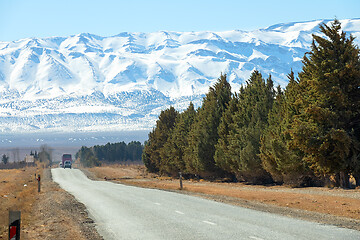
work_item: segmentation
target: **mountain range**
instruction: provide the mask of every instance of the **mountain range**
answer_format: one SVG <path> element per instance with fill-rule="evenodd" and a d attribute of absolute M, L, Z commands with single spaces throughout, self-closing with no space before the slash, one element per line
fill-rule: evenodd
<path fill-rule="evenodd" d="M 233 90 L 237 91 L 241 85 L 245 83 L 253 70 L 258 69 L 266 79 L 270 73 L 275 83 L 285 87 L 287 83 L 287 74 L 292 70 L 296 73 L 301 71 L 303 55 L 310 50 L 313 34 L 322 35 L 319 30 L 319 23 L 327 24 L 333 20 L 313 20 L 315 21 L 278 24 L 267 28 L 250 31 L 237 30 L 220 32 L 182 32 L 164 31 L 149 33 L 124 32 L 114 36 L 106 37 L 85 33 L 67 37 L 30 38 L 9 42 L 0 42 L 0 133 L 43 132 L 78 132 L 132 130 L 147 130 L 153 127 L 160 112 L 171 105 L 180 111 L 185 109 L 191 100 L 196 106 L 200 106 L 203 96 L 222 73 L 226 74 Z M 343 30 L 356 37 L 355 43 L 360 46 L 360 19 L 340 20 Z"/>

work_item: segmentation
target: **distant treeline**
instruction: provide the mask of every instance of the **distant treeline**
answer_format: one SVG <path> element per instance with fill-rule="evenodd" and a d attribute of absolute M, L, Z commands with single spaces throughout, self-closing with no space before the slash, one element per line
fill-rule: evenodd
<path fill-rule="evenodd" d="M 195 110 L 192 102 L 182 114 L 172 107 L 161 112 L 155 127 L 149 135 L 142 157 L 144 163 L 150 172 L 176 176 L 180 170 L 185 174 L 207 178 L 225 177 L 256 184 L 273 183 L 284 183 L 296 186 L 322 185 L 331 179 L 336 186 L 348 187 L 350 175 L 356 179 L 356 185 L 360 186 L 360 71 L 359 48 L 353 44 L 354 38 L 341 31 L 340 23 L 336 20 L 330 26 L 320 25 L 320 29 L 326 37 L 313 36 L 314 40 L 310 52 L 303 57 L 303 68 L 296 79 L 292 71 L 288 76 L 289 82 L 284 90 L 279 86 L 275 89 L 270 75 L 266 81 L 258 70 L 253 71 L 249 79 L 239 92 L 232 94 L 230 85 L 227 80 L 227 76 L 222 74 L 215 84 L 204 97 L 202 106 Z"/>
<path fill-rule="evenodd" d="M 88 167 L 93 166 L 99 166 L 102 162 L 113 163 L 118 162 L 133 161 L 137 161 L 141 160 L 141 157 L 144 146 L 140 142 L 136 141 L 133 141 L 127 144 L 125 142 L 113 143 L 108 143 L 105 145 L 97 145 L 89 148 L 84 146 L 77 152 L 75 157 L 80 159 L 81 164 Z"/>
<path fill-rule="evenodd" d="M 0 169 L 15 169 L 27 167 L 38 166 L 46 167 L 51 165 L 52 163 L 52 149 L 46 145 L 41 145 L 40 148 L 40 152 L 35 151 L 34 153 L 31 149 L 29 156 L 33 158 L 25 159 L 28 157 L 25 157 L 23 161 L 21 161 L 9 162 L 9 158 L 10 157 L 5 154 L 3 154 L 1 158 Z M 13 154 L 19 158 L 19 149 L 13 149 Z"/>

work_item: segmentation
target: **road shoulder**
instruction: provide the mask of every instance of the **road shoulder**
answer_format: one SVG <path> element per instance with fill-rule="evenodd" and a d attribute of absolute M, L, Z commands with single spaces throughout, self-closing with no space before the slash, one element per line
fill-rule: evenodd
<path fill-rule="evenodd" d="M 38 197 L 38 201 L 33 205 L 33 213 L 34 219 L 33 223 L 26 231 L 25 239 L 56 239 L 99 240 L 104 239 L 98 234 L 94 221 L 89 216 L 84 204 L 80 203 L 70 194 L 60 188 L 58 184 L 52 181 L 50 168 L 43 171 L 42 182 L 42 190 Z"/>

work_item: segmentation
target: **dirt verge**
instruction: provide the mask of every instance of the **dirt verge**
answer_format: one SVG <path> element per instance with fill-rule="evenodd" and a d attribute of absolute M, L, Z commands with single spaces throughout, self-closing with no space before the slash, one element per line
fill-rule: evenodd
<path fill-rule="evenodd" d="M 50 169 L 33 168 L 28 168 L 8 170 L 0 170 L 0 239 L 8 239 L 8 214 L 9 210 L 21 210 L 21 239 L 47 239 L 51 240 L 56 239 L 75 239 L 84 240 L 89 239 L 98 240 L 103 239 L 97 232 L 93 220 L 89 217 L 84 205 L 80 203 L 70 194 L 60 188 L 57 184 L 52 181 Z M 38 194 L 37 183 L 35 177 L 35 173 L 41 175 L 41 192 Z"/>
<path fill-rule="evenodd" d="M 33 166 L 28 168 L 18 169 L 4 170 L 0 170 L 0 239 L 8 239 L 8 228 L 9 210 L 16 211 L 21 211 L 21 219 L 22 225 L 26 225 L 31 223 L 32 209 L 34 203 L 35 203 L 37 195 L 35 194 L 37 190 L 37 182 L 35 179 L 35 173 L 41 171 Z"/>
<path fill-rule="evenodd" d="M 84 240 L 88 239 L 97 240 L 103 239 L 96 230 L 93 220 L 89 217 L 85 206 L 77 201 L 73 196 L 62 189 L 57 184 L 52 181 L 50 168 L 43 171 L 42 184 L 42 191 L 38 196 L 36 203 L 33 208 L 34 220 L 31 224 L 24 226 L 24 239 L 75 239 Z"/>

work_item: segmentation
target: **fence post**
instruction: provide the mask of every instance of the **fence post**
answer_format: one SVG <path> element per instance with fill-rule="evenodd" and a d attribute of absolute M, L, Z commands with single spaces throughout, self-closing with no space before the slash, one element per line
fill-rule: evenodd
<path fill-rule="evenodd" d="M 21 212 L 19 211 L 9 211 L 9 240 L 20 240 L 20 228 L 21 216 Z"/>
<path fill-rule="evenodd" d="M 179 172 L 180 188 L 181 191 L 183 189 L 182 176 L 182 172 Z"/>

